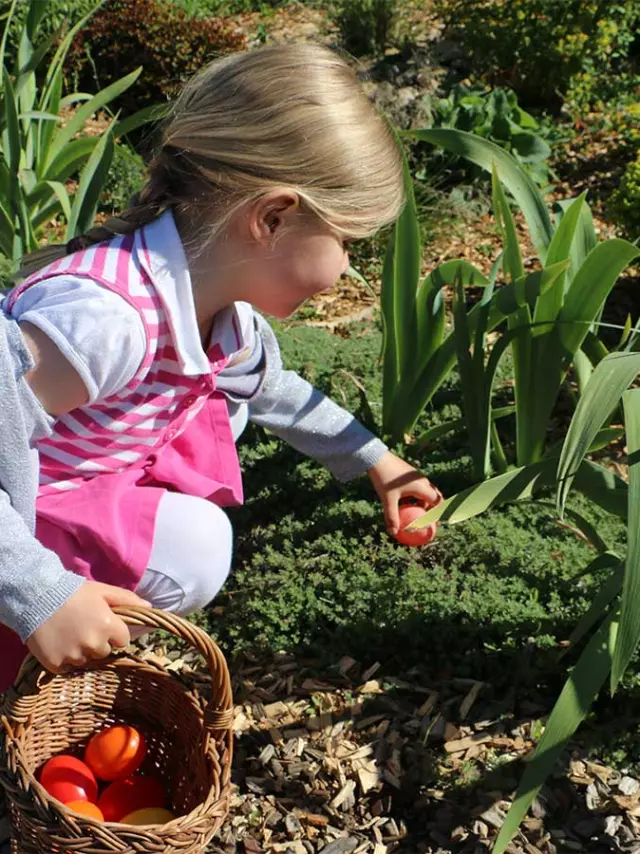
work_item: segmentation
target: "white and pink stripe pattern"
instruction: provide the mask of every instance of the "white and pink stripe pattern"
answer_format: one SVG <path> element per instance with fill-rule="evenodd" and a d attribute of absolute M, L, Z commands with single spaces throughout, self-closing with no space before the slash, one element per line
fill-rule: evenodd
<path fill-rule="evenodd" d="M 60 417 L 55 424 L 52 437 L 39 443 L 41 475 L 40 496 L 76 488 L 84 481 L 100 474 L 120 471 L 143 460 L 167 431 L 168 425 L 173 422 L 172 439 L 199 413 L 211 389 L 200 377 L 187 377 L 181 370 L 168 319 L 162 302 L 146 270 L 151 267 L 143 229 L 132 234 L 123 236 L 62 258 L 31 276 L 8 296 L 8 309 L 24 290 L 37 282 L 62 274 L 87 277 L 118 293 L 138 310 L 145 324 L 147 344 L 145 356 L 136 375 L 120 393 L 104 401 L 83 407 Z"/>

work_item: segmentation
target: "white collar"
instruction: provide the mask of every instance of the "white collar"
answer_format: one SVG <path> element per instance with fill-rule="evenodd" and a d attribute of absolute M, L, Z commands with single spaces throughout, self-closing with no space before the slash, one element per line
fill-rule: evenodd
<path fill-rule="evenodd" d="M 211 365 L 208 357 L 202 346 L 196 315 L 191 279 L 186 256 L 172 212 L 168 210 L 136 233 L 136 252 L 141 265 L 148 274 L 160 297 L 168 319 L 177 355 L 183 374 L 187 376 L 205 375 L 211 373 Z M 252 347 L 255 334 L 253 319 L 253 308 L 248 303 L 238 302 L 216 315 L 212 333 L 212 343 L 218 343 L 226 357 L 234 358 L 238 353 Z"/>

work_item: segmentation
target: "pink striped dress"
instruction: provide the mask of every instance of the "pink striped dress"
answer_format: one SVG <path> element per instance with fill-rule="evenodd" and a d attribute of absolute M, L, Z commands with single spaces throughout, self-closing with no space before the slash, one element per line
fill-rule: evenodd
<path fill-rule="evenodd" d="M 176 338 L 175 323 L 164 302 L 156 282 L 162 273 L 151 262 L 146 237 L 150 225 L 133 233 L 70 255 L 35 273 L 9 295 L 6 308 L 9 312 L 20 294 L 37 283 L 61 274 L 86 277 L 119 294 L 139 312 L 146 332 L 146 353 L 137 373 L 120 393 L 64 414 L 56 422 L 52 437 L 39 444 L 41 475 L 37 530 L 39 539 L 60 556 L 66 568 L 94 580 L 134 590 L 145 571 L 151 549 L 158 503 L 166 489 L 206 498 L 221 506 L 242 503 L 241 475 L 225 397 L 216 388 L 216 377 L 233 355 L 216 342 L 207 353 L 206 371 L 196 374 L 185 369 Z M 235 348 L 241 349 L 240 336 L 236 330 Z"/>

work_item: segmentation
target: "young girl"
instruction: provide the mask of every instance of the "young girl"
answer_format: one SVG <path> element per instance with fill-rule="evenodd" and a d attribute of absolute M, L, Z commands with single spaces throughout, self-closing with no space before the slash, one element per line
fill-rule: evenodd
<path fill-rule="evenodd" d="M 396 218 L 403 204 L 402 163 L 393 136 L 362 91 L 353 72 L 338 56 L 322 47 L 301 44 L 267 47 L 215 61 L 187 84 L 163 130 L 160 147 L 134 207 L 65 246 L 45 249 L 25 261 L 26 280 L 3 300 L 2 309 L 15 384 L 1 398 L 22 408 L 21 434 L 38 443 L 37 538 L 48 552 L 21 532 L 23 546 L 4 548 L 5 530 L 16 532 L 0 518 L 0 620 L 19 635 L 44 666 L 55 672 L 104 656 L 129 641 L 127 628 L 109 606 L 142 601 L 183 615 L 207 604 L 223 585 L 231 563 L 232 532 L 223 507 L 242 502 L 242 486 L 235 444 L 249 418 L 327 466 L 342 482 L 368 472 L 382 502 L 389 533 L 398 531 L 398 500 L 411 495 L 426 506 L 437 502 L 440 494 L 420 473 L 396 457 L 351 416 L 293 372 L 283 370 L 274 333 L 258 311 L 284 318 L 315 293 L 331 288 L 348 267 L 347 240 L 366 236 Z M 5 631 L 3 663 L 6 682 L 18 661 L 16 638 Z M 0 452 L 0 482 L 18 510 L 9 479 L 17 463 L 4 463 Z"/>

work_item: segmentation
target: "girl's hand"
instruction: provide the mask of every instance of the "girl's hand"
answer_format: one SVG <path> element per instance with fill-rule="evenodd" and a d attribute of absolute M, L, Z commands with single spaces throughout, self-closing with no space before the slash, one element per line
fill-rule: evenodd
<path fill-rule="evenodd" d="M 382 503 L 387 531 L 392 537 L 398 533 L 399 527 L 398 505 L 401 499 L 413 498 L 426 509 L 438 503 L 444 498 L 437 488 L 416 469 L 389 451 L 367 472 Z"/>
<path fill-rule="evenodd" d="M 27 640 L 27 646 L 30 651 L 46 669 L 54 673 L 60 673 L 71 668 L 81 667 L 93 660 L 107 657 L 113 649 L 127 646 L 130 641 L 129 628 L 122 618 L 113 613 L 111 606 L 149 606 L 133 592 L 109 585 L 95 582 L 87 582 L 51 617 L 36 630 Z"/>

